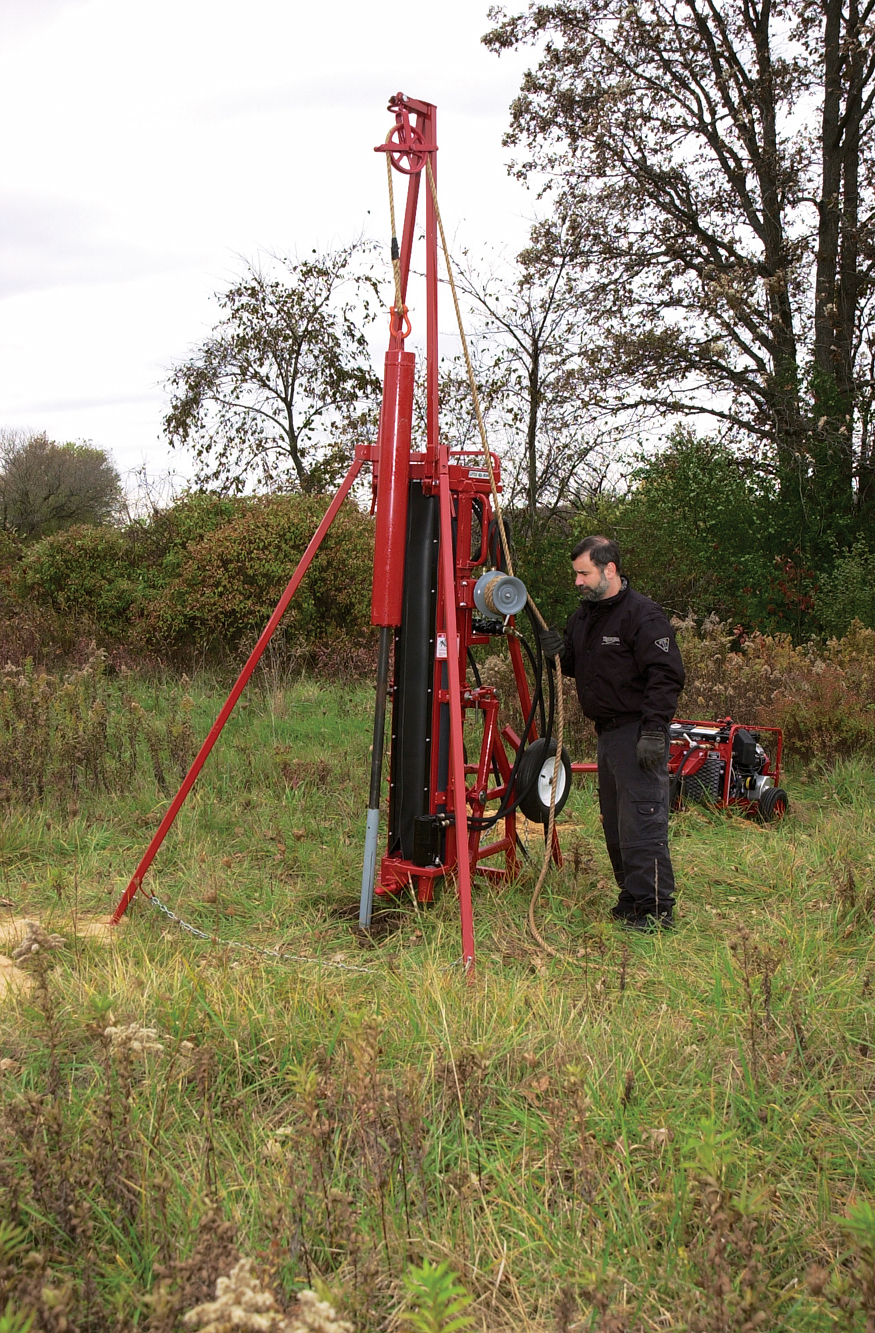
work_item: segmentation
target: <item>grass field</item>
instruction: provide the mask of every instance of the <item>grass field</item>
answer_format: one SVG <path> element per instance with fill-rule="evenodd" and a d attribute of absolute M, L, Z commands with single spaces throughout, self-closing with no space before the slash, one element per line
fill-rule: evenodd
<path fill-rule="evenodd" d="M 457 904 L 450 884 L 428 910 L 402 901 L 376 920 L 373 941 L 357 940 L 348 913 L 358 905 L 373 691 L 302 682 L 267 685 L 246 695 L 146 881 L 174 912 L 215 938 L 195 939 L 141 898 L 108 942 L 85 928 L 115 905 L 164 810 L 177 776 L 170 744 L 159 788 L 148 758 L 129 771 L 128 791 L 49 792 L 29 808 L 10 798 L 0 824 L 0 893 L 12 951 L 11 921 L 30 918 L 65 942 L 31 956 L 28 989 L 0 989 L 3 1148 L 0 1169 L 0 1333 L 33 1330 L 182 1329 L 181 1314 L 212 1296 L 216 1278 L 246 1256 L 284 1304 L 303 1286 L 326 1291 L 357 1333 L 397 1327 L 412 1299 L 403 1279 L 425 1261 L 449 1260 L 472 1298 L 473 1326 L 488 1329 L 704 1330 L 875 1328 L 875 1021 L 875 775 L 856 763 L 804 783 L 790 775 L 791 817 L 774 827 L 697 809 L 672 816 L 672 851 L 681 894 L 675 934 L 632 938 L 606 919 L 613 899 L 592 784 L 577 785 L 560 824 L 566 866 L 547 880 L 537 923 L 562 958 L 546 955 L 526 933 L 526 910 L 540 861 L 511 887 L 475 887 L 476 985 L 462 978 Z M 186 714 L 193 736 L 206 732 L 224 693 L 201 681 Z M 135 687 L 154 730 L 175 725 L 169 687 Z M 282 962 L 231 944 L 282 949 Z"/>

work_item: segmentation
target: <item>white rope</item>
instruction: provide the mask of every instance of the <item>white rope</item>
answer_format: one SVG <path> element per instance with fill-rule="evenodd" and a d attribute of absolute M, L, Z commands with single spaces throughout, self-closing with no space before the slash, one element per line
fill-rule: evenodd
<path fill-rule="evenodd" d="M 439 207 L 435 181 L 430 159 L 426 157 L 426 170 L 444 255 L 445 264 L 452 294 L 464 357 L 487 470 L 489 476 L 492 499 L 508 574 L 513 575 L 513 565 L 484 422 L 466 336 L 449 252 Z M 564 702 L 560 660 L 557 654 L 554 659 L 558 697 L 556 751 L 551 783 L 549 815 L 544 862 L 529 905 L 528 920 L 531 933 L 544 950 L 556 958 L 561 954 L 546 942 L 537 929 L 534 914 L 552 859 L 555 824 L 555 807 L 559 773 L 562 767 L 562 753 L 564 726 Z M 528 603 L 536 620 L 545 630 L 548 626 L 532 597 L 528 596 Z"/>

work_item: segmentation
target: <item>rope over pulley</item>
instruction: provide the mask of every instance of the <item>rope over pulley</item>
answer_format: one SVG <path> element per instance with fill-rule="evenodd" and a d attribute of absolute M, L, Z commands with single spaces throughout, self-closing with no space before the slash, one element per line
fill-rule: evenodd
<path fill-rule="evenodd" d="M 389 311 L 390 336 L 403 342 L 411 334 L 411 324 L 408 314 L 408 306 L 403 302 L 400 256 L 400 251 L 397 236 L 392 169 L 393 156 L 387 152 L 386 162 L 391 228 L 391 255 L 395 292 L 395 300 Z M 392 141 L 399 127 L 395 126 L 387 134 L 386 143 Z"/>
<path fill-rule="evenodd" d="M 484 614 L 491 614 L 505 617 L 518 614 L 525 608 L 528 598 L 525 586 L 518 578 L 499 571 L 491 570 L 482 574 L 475 585 L 473 594 L 475 605 Z"/>

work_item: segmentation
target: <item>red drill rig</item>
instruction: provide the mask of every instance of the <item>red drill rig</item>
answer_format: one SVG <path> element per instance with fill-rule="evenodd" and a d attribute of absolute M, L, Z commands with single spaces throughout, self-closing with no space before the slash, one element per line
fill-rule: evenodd
<path fill-rule="evenodd" d="M 475 961 L 471 877 L 510 878 L 518 871 L 516 811 L 547 824 L 556 745 L 551 741 L 555 680 L 544 667 L 534 618 L 530 645 L 517 628 L 515 617 L 529 606 L 524 586 L 506 572 L 501 518 L 497 510 L 501 466 L 495 454 L 454 450 L 440 432 L 438 392 L 438 239 L 436 107 L 398 93 L 388 103 L 395 124 L 375 152 L 387 154 L 392 170 L 408 179 L 402 238 L 391 237 L 395 285 L 377 443 L 357 448 L 352 465 L 118 905 L 112 921 L 120 921 L 295 592 L 320 543 L 364 464 L 372 466 L 376 527 L 371 620 L 379 629 L 373 750 L 360 903 L 360 925 L 369 926 L 374 896 L 412 890 L 420 902 L 431 900 L 436 878 L 452 876 L 459 892 L 463 963 L 469 973 Z M 406 301 L 419 202 L 425 212 L 426 427 L 422 450 L 412 450 L 415 355 L 404 347 L 411 328 Z M 519 733 L 498 725 L 498 691 L 481 681 L 471 649 L 495 636 L 506 638 L 517 689 L 521 724 Z M 384 852 L 378 860 L 386 707 L 391 713 L 387 831 Z M 571 787 L 571 764 L 564 750 L 556 782 L 555 810 L 561 810 Z M 471 742 L 475 717 L 482 723 L 476 757 L 469 762 L 465 742 L 466 721 Z M 555 833 L 551 853 L 561 861 Z M 525 656 L 529 659 L 533 685 L 527 678 Z"/>

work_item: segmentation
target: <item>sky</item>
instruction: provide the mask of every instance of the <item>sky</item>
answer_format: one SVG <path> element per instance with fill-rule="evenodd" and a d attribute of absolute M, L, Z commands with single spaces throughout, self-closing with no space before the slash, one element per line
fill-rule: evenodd
<path fill-rule="evenodd" d="M 456 246 L 520 249 L 536 206 L 534 197 L 508 175 L 501 137 L 530 54 L 490 55 L 479 41 L 490 25 L 485 1 L 445 0 L 431 7 L 384 0 L 247 0 L 0 0 L 0 426 L 42 430 L 57 441 L 86 440 L 108 451 L 129 483 L 139 469 L 155 480 L 173 472 L 180 483 L 194 471 L 190 457 L 169 449 L 162 433 L 168 371 L 202 340 L 218 317 L 212 295 L 230 285 L 248 258 L 329 248 L 363 234 L 382 240 L 389 230 L 384 158 L 372 151 L 391 126 L 387 100 L 396 91 L 437 104 L 439 194 L 444 223 Z M 452 310 L 445 296 L 440 325 L 449 332 Z"/>

